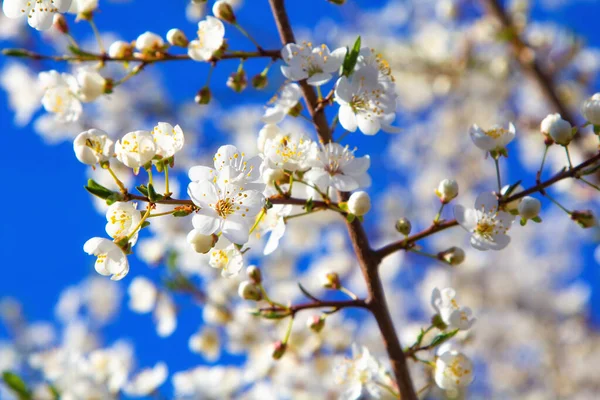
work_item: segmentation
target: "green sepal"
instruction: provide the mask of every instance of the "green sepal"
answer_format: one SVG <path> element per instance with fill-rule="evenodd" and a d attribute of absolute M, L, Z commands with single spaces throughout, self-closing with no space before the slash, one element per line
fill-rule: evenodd
<path fill-rule="evenodd" d="M 354 71 L 357 62 L 361 47 L 361 38 L 362 37 L 358 36 L 351 51 L 348 51 L 343 62 L 342 71 L 342 75 L 347 77 L 351 75 Z"/>
<path fill-rule="evenodd" d="M 172 213 L 174 214 L 171 214 L 175 217 L 183 217 L 187 216 L 191 214 L 191 211 L 185 210 L 178 210 Z"/>
<path fill-rule="evenodd" d="M 446 329 L 447 327 L 447 325 L 443 320 L 439 314 L 435 314 L 432 318 L 431 321 L 432 325 L 442 331 Z"/>
<path fill-rule="evenodd" d="M 346 218 L 349 223 L 352 223 L 356 218 L 357 217 L 353 214 L 349 213 L 350 214 L 347 214 Z"/>
<path fill-rule="evenodd" d="M 113 191 L 99 184 L 92 179 L 89 179 L 86 186 L 83 187 L 90 193 L 100 198 L 105 199 L 106 199 L 116 193 Z"/>
<path fill-rule="evenodd" d="M 541 223 L 542 221 L 542 219 L 538 216 L 535 217 L 531 219 L 531 220 L 537 223 Z"/>
<path fill-rule="evenodd" d="M 265 202 L 264 208 L 266 209 L 264 210 L 268 210 L 272 208 L 273 207 L 273 203 L 267 198 Z"/>
<path fill-rule="evenodd" d="M 140 229 L 140 230 L 143 229 L 151 224 L 149 221 L 144 221 L 141 226 Z"/>
<path fill-rule="evenodd" d="M 457 334 L 459 330 L 457 329 L 447 333 L 443 333 L 435 337 L 430 344 L 429 347 L 436 347 L 442 344 L 452 338 Z"/>
<path fill-rule="evenodd" d="M 164 196 L 157 193 L 154 188 L 152 184 L 148 184 L 148 198 L 151 202 L 155 202 L 161 200 L 162 200 L 165 198 Z"/>
<path fill-rule="evenodd" d="M 307 212 L 311 212 L 314 208 L 314 203 L 312 198 L 309 198 L 306 202 L 304 208 Z"/>
<path fill-rule="evenodd" d="M 527 219 L 522 217 L 520 220 L 520 224 L 521 226 L 525 226 L 527 223 Z"/>
<path fill-rule="evenodd" d="M 7 386 L 13 391 L 17 394 L 20 400 L 28 400 L 33 399 L 31 391 L 28 388 L 26 384 L 21 377 L 16 374 L 9 371 L 5 371 L 2 375 L 4 381 Z"/>
<path fill-rule="evenodd" d="M 144 185 L 140 185 L 135 188 L 141 193 L 141 194 L 147 197 L 148 197 L 148 188 Z"/>

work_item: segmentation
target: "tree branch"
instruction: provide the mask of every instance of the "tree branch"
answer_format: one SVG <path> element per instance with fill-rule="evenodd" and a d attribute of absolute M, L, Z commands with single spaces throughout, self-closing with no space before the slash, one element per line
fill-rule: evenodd
<path fill-rule="evenodd" d="M 277 306 L 262 308 L 259 311 L 288 313 L 292 316 L 301 311 L 310 309 L 321 308 L 332 308 L 336 310 L 353 307 L 360 308 L 368 308 L 366 301 L 363 299 L 356 299 L 354 300 L 330 301 L 316 301 L 298 304 L 286 308 L 282 308 Z"/>
<path fill-rule="evenodd" d="M 403 351 L 389 311 L 378 270 L 380 259 L 371 249 L 367 236 L 361 223 L 357 218 L 351 222 L 346 222 L 348 231 L 367 286 L 368 296 L 366 303 L 375 318 L 380 330 L 391 364 L 402 400 L 418 400 L 412 381 L 405 356 Z M 332 140 L 331 132 L 322 106 L 319 108 L 319 100 L 313 88 L 304 81 L 299 81 L 307 107 L 320 140 L 326 143 Z M 293 31 L 284 4 L 284 0 L 269 0 L 282 43 L 286 44 L 295 42 Z M 339 193 L 340 201 L 347 201 L 348 193 Z"/>

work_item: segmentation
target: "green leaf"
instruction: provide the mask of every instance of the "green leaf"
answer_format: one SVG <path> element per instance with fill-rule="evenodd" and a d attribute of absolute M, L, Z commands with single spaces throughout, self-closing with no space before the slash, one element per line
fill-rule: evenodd
<path fill-rule="evenodd" d="M 148 197 L 148 188 L 144 185 L 141 185 L 136 187 L 136 189 L 143 195 L 147 197 Z"/>
<path fill-rule="evenodd" d="M 594 133 L 598 135 L 599 133 L 600 135 L 600 125 L 594 125 L 593 129 Z"/>
<path fill-rule="evenodd" d="M 141 229 L 143 229 L 151 224 L 149 221 L 144 221 L 140 228 Z"/>
<path fill-rule="evenodd" d="M 164 196 L 161 195 L 156 192 L 152 184 L 149 184 L 148 187 L 148 199 L 152 202 L 158 201 L 164 199 Z"/>
<path fill-rule="evenodd" d="M 17 57 L 29 57 L 31 53 L 24 49 L 2 49 L 2 54 L 6 56 Z"/>
<path fill-rule="evenodd" d="M 111 205 L 115 203 L 116 202 L 121 201 L 123 200 L 123 196 L 119 193 L 114 192 L 114 193 L 107 197 L 106 199 L 106 203 L 107 205 Z"/>
<path fill-rule="evenodd" d="M 88 179 L 87 186 L 84 187 L 87 191 L 96 196 L 103 199 L 106 199 L 116 193 L 113 191 L 99 184 L 92 179 Z"/>
<path fill-rule="evenodd" d="M 362 37 L 358 36 L 351 51 L 348 51 L 345 57 L 342 68 L 342 76 L 350 76 L 354 71 L 357 62 L 361 47 L 361 38 Z"/>
<path fill-rule="evenodd" d="M 311 212 L 314 208 L 314 203 L 312 198 L 309 198 L 306 202 L 304 208 L 307 212 Z"/>
<path fill-rule="evenodd" d="M 4 381 L 7 386 L 18 395 L 20 400 L 27 400 L 32 399 L 32 395 L 30 391 L 24 381 L 19 376 L 12 372 L 6 371 L 2 375 Z"/>
<path fill-rule="evenodd" d="M 429 347 L 436 347 L 442 344 L 447 341 L 453 337 L 457 334 L 459 330 L 457 329 L 450 332 L 441 334 L 435 337 L 430 344 Z"/>

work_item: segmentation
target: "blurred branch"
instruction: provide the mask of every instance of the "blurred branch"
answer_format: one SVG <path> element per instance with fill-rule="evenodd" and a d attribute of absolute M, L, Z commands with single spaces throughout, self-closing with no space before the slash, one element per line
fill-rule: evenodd
<path fill-rule="evenodd" d="M 355 300 L 332 301 L 318 301 L 303 303 L 287 307 L 273 306 L 259 309 L 263 312 L 283 313 L 287 316 L 288 315 L 294 316 L 298 312 L 309 309 L 322 308 L 332 308 L 334 312 L 344 308 L 349 308 L 353 307 L 358 308 L 368 308 L 367 302 L 363 299 L 353 299 Z"/>

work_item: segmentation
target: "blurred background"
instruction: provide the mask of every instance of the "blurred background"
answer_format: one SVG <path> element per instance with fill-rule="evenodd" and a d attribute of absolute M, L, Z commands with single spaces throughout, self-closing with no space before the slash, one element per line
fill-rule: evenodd
<path fill-rule="evenodd" d="M 81 120 L 61 124 L 41 108 L 37 74 L 51 69 L 71 71 L 66 63 L 2 57 L 0 63 L 0 127 L 3 133 L 0 244 L 3 271 L 0 280 L 0 370 L 15 370 L 37 383 L 49 380 L 48 350 L 61 349 L 84 358 L 96 349 L 117 349 L 126 359 L 131 373 L 163 361 L 168 365 L 169 378 L 159 390 L 164 397 L 215 398 L 335 398 L 340 390 L 332 376 L 333 364 L 355 341 L 366 346 L 386 364 L 378 330 L 371 319 L 359 311 L 331 316 L 323 333 L 315 335 L 304 327 L 310 311 L 296 322 L 292 339 L 293 355 L 274 365 L 269 348 L 285 327 L 252 319 L 243 312 L 247 305 L 237 298 L 237 280 L 220 279 L 204 257 L 189 250 L 184 237 L 191 228 L 190 218 L 154 223 L 142 233 L 127 277 L 117 283 L 95 274 L 92 258 L 81 249 L 88 238 L 104 235 L 105 209 L 82 188 L 90 177 L 108 185 L 110 177 L 89 169 L 74 158 L 71 140 L 84 129 L 100 128 L 116 139 L 132 130 L 151 129 L 159 120 L 183 126 L 187 144 L 178 158 L 176 196 L 186 197 L 187 171 L 192 165 L 210 165 L 215 148 L 231 142 L 249 154 L 257 154 L 256 141 L 265 105 L 285 81 L 276 63 L 269 73 L 269 84 L 263 91 L 249 88 L 239 95 L 225 85 L 228 76 L 238 68 L 237 60 L 220 61 L 209 82 L 214 100 L 207 107 L 194 104 L 194 96 L 205 83 L 209 66 L 191 61 L 176 61 L 153 65 L 103 99 L 85 106 Z M 469 140 L 468 126 L 515 123 L 518 133 L 502 166 L 504 182 L 533 186 L 544 148 L 539 122 L 557 108 L 514 55 L 511 32 L 499 24 L 479 2 L 452 0 L 350 0 L 342 7 L 323 0 L 291 1 L 286 3 L 298 39 L 328 44 L 331 49 L 352 45 L 359 34 L 364 45 L 379 50 L 389 62 L 397 83 L 399 134 L 368 137 L 357 132 L 343 139 L 361 155 L 370 154 L 374 207 L 365 222 L 376 246 L 400 239 L 393 222 L 402 216 L 411 219 L 414 231 L 428 227 L 439 206 L 434 190 L 442 178 L 456 178 L 462 191 L 456 202 L 470 207 L 479 191 L 495 189 L 495 168 Z M 458 227 L 424 241 L 424 249 L 435 252 L 457 245 L 467 250 L 466 262 L 454 269 L 415 254 L 395 254 L 381 266 L 392 311 L 404 345 L 410 345 L 434 312 L 428 304 L 433 287 L 456 287 L 462 304 L 472 307 L 478 320 L 472 331 L 457 338 L 476 365 L 475 381 L 463 398 L 588 399 L 600 397 L 600 273 L 595 253 L 599 237 L 597 229 L 581 230 L 565 213 L 543 200 L 542 225 L 514 226 L 511 245 L 503 252 L 479 252 L 469 247 L 466 233 Z M 596 90 L 600 58 L 597 22 L 600 4 L 593 1 L 503 1 L 502 5 L 521 38 L 527 42 L 571 120 L 581 125 L 580 104 Z M 272 297 L 284 303 L 302 300 L 297 281 L 320 296 L 319 277 L 330 270 L 340 273 L 346 286 L 359 294 L 366 292 L 343 226 L 336 217 L 324 214 L 291 221 L 276 253 L 262 257 L 263 240 L 258 238 L 247 259 L 261 267 Z M 118 1 L 101 0 L 94 18 L 106 44 L 118 39 L 132 41 L 147 29 L 163 36 L 172 28 L 180 28 L 192 39 L 204 14 L 202 8 L 185 1 L 134 0 Z M 0 16 L 0 48 L 27 48 L 43 54 L 66 54 L 65 36 L 53 30 L 40 35 L 20 20 Z M 281 47 L 266 0 L 234 1 L 239 22 L 267 50 Z M 149 279 L 166 300 L 152 315 L 131 311 L 128 287 L 138 275 Z M 576 182 L 563 182 L 550 192 L 570 209 L 598 209 L 598 192 Z M 100 383 L 73 371 L 73 358 L 65 358 L 55 383 L 58 388 L 85 383 L 83 392 L 111 398 Z M 67 17 L 74 36 L 85 50 L 98 51 L 89 24 Z M 597 149 L 597 137 L 586 127 L 571 154 L 576 164 Z M 252 50 L 252 44 L 230 26 L 225 27 L 230 50 Z M 563 152 L 551 147 L 544 176 L 549 176 L 567 164 Z M 191 281 L 200 292 L 191 295 L 172 288 L 171 282 L 178 277 Z M 312 128 L 304 119 L 288 117 L 282 125 L 314 135 Z M 415 364 L 413 373 L 419 389 L 432 379 L 429 371 Z M 249 60 L 243 64 L 250 78 L 266 67 L 266 60 Z M 126 73 L 122 64 L 108 64 L 102 74 L 118 78 Z M 136 177 L 123 169 L 119 176 L 132 188 Z M 431 388 L 424 396 L 444 399 L 444 394 Z M 171 332 L 159 334 L 161 324 L 177 326 Z M 12 398 L 6 388 L 1 388 L 0 398 Z M 453 218 L 449 207 L 442 217 Z"/>

